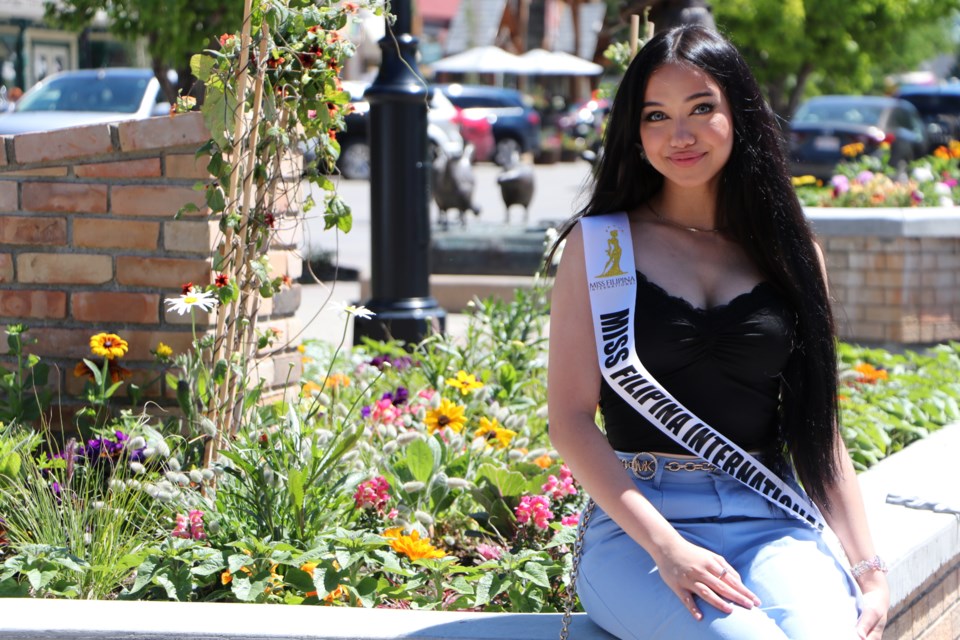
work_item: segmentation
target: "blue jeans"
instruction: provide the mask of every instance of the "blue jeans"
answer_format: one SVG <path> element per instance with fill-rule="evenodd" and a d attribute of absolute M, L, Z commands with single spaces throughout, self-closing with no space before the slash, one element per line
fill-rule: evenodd
<path fill-rule="evenodd" d="M 698 622 L 659 575 L 654 559 L 622 530 L 599 506 L 595 507 L 585 534 L 577 585 L 578 594 L 590 619 L 622 640 L 660 639 L 667 640 L 715 639 L 734 640 L 849 640 L 856 638 L 855 625 L 858 617 L 857 586 L 847 570 L 836 558 L 815 529 L 787 514 L 721 471 L 664 471 L 664 464 L 672 458 L 659 457 L 658 469 L 651 480 L 634 479 L 637 487 L 686 540 L 721 555 L 739 573 L 745 585 L 760 598 L 762 605 L 748 610 L 736 605 L 729 615 L 698 599 L 697 604 L 704 617 Z M 623 459 L 633 454 L 620 454 Z"/>

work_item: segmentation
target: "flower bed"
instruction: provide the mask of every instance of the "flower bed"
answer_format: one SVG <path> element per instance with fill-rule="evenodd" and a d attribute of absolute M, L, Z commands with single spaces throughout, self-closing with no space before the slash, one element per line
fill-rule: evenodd
<path fill-rule="evenodd" d="M 49 457 L 39 437 L 20 427 L 0 430 L 0 545 L 0 595 L 245 602 L 486 611 L 545 612 L 562 610 L 577 514 L 585 497 L 548 442 L 545 418 L 545 291 L 542 287 L 509 303 L 487 301 L 477 305 L 462 340 L 433 335 L 411 353 L 395 343 L 372 343 L 350 350 L 313 342 L 303 348 L 305 379 L 298 401 L 250 408 L 216 465 L 202 466 L 203 431 L 184 433 L 178 420 L 154 420 L 133 411 L 90 428 L 88 439 Z M 857 466 L 862 469 L 960 416 L 960 344 L 948 344 L 924 354 L 895 355 L 841 345 L 841 405 L 845 437 Z M 110 360 L 105 360 L 94 368 L 102 375 Z M 347 317 L 365 310 L 347 308 Z"/>

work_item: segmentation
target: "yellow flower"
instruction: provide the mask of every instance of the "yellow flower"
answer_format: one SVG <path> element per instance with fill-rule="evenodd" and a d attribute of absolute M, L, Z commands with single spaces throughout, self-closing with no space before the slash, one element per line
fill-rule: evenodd
<path fill-rule="evenodd" d="M 155 350 L 156 356 L 162 359 L 168 358 L 172 356 L 173 352 L 172 348 L 162 342 L 159 342 Z"/>
<path fill-rule="evenodd" d="M 301 344 L 297 346 L 297 351 L 300 353 L 304 353 L 306 349 L 305 345 Z"/>
<path fill-rule="evenodd" d="M 475 433 L 475 437 L 484 437 L 496 447 L 500 449 L 506 448 L 517 434 L 515 431 L 501 427 L 495 417 L 492 421 L 482 416 L 480 420 L 480 426 Z"/>
<path fill-rule="evenodd" d="M 224 570 L 221 574 L 220 580 L 222 585 L 226 586 L 232 582 L 233 578 L 232 573 L 228 570 Z"/>
<path fill-rule="evenodd" d="M 815 185 L 817 183 L 817 179 L 811 175 L 806 175 L 802 176 L 797 176 L 792 178 L 792 183 L 795 187 L 811 185 Z"/>
<path fill-rule="evenodd" d="M 314 562 L 307 562 L 300 566 L 301 571 L 306 573 L 311 574 L 318 565 L 320 563 Z"/>
<path fill-rule="evenodd" d="M 456 374 L 456 378 L 446 378 L 446 384 L 459 389 L 462 395 L 467 395 L 474 390 L 480 389 L 484 386 L 482 382 L 479 382 L 473 374 L 467 374 L 465 371 L 461 370 Z"/>
<path fill-rule="evenodd" d="M 405 555 L 412 560 L 436 558 L 443 558 L 446 554 L 441 550 L 436 548 L 427 540 L 420 539 L 419 531 L 415 530 L 408 535 L 402 534 L 402 529 L 398 528 L 392 528 L 384 532 L 384 536 L 391 538 L 390 546 L 397 552 Z"/>
<path fill-rule="evenodd" d="M 445 427 L 449 427 L 454 431 L 459 432 L 464 428 L 465 422 L 465 407 L 454 403 L 446 399 L 442 399 L 439 407 L 429 410 L 426 415 L 425 422 L 430 434 Z"/>
<path fill-rule="evenodd" d="M 949 153 L 952 158 L 960 158 L 960 141 L 955 140 L 951 140 L 949 144 Z"/>
<path fill-rule="evenodd" d="M 859 142 L 847 144 L 841 147 L 841 153 L 846 157 L 853 158 L 863 153 L 865 149 L 864 144 Z"/>
<path fill-rule="evenodd" d="M 90 347 L 93 354 L 111 360 L 122 357 L 128 350 L 128 346 L 127 342 L 115 334 L 100 333 L 95 335 L 90 338 Z"/>

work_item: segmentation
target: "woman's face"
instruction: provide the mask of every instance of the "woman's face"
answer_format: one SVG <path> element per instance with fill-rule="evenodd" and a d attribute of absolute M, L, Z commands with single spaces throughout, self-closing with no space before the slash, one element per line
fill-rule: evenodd
<path fill-rule="evenodd" d="M 666 181 L 685 187 L 712 186 L 731 154 L 734 135 L 732 114 L 725 93 L 711 75 L 693 66 L 671 63 L 658 68 L 649 78 L 641 114 L 640 139 L 647 157 L 652 166 L 663 175 Z"/>

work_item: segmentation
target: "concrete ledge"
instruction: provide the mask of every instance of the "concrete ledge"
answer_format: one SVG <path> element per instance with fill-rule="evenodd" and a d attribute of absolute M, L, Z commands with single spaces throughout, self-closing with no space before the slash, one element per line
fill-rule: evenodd
<path fill-rule="evenodd" d="M 532 276 L 431 274 L 430 279 L 430 293 L 442 308 L 449 312 L 461 313 L 475 297 L 483 299 L 491 296 L 504 301 L 513 301 L 517 289 L 531 290 L 536 279 Z M 362 277 L 360 281 L 360 300 L 368 300 L 371 295 L 369 277 Z"/>
<path fill-rule="evenodd" d="M 957 454 L 960 450 L 960 423 L 955 423 L 936 432 L 925 439 L 914 443 L 902 451 L 884 460 L 859 476 L 872 532 L 878 551 L 886 560 L 890 568 L 891 610 L 896 611 L 901 604 L 908 603 L 929 577 L 943 568 L 960 560 L 960 518 L 951 514 L 915 509 L 885 503 L 888 494 L 912 497 L 960 508 L 960 485 L 957 481 Z"/>
<path fill-rule="evenodd" d="M 180 640 L 184 638 L 246 640 L 378 640 L 396 639 L 421 640 L 500 640 L 504 639 L 555 640 L 560 630 L 561 616 L 557 614 L 496 614 L 319 607 L 244 604 L 0 599 L 0 637 L 4 640 L 136 640 L 157 639 Z M 610 640 L 614 638 L 586 619 L 584 614 L 574 616 L 570 637 L 579 640 Z"/>
<path fill-rule="evenodd" d="M 960 237 L 960 208 L 927 207 L 905 208 L 844 208 L 808 207 L 803 210 L 819 236 L 870 236 L 896 238 L 905 237 Z"/>

